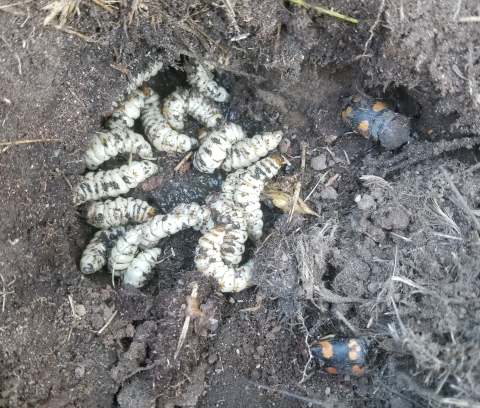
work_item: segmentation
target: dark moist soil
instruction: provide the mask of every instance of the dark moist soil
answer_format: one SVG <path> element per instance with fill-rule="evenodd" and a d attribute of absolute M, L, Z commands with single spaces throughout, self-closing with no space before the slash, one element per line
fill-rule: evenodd
<path fill-rule="evenodd" d="M 462 22 L 461 18 L 480 14 L 476 1 L 397 2 L 325 1 L 317 4 L 359 19 L 357 25 L 285 2 L 113 2 L 113 14 L 86 0 L 79 4 L 80 17 L 72 13 L 67 18 L 68 31 L 43 26 L 48 0 L 0 8 L 0 142 L 55 138 L 49 142 L 1 147 L 1 223 L 0 406 L 13 407 L 298 407 L 314 406 L 376 407 L 473 406 L 480 401 L 480 238 L 480 172 L 473 167 L 479 158 L 480 46 L 478 22 Z M 82 252 L 94 232 L 70 203 L 70 186 L 85 170 L 82 157 L 92 133 L 100 129 L 112 104 L 127 87 L 126 69 L 135 75 L 144 69 L 152 57 L 161 58 L 168 69 L 150 82 L 164 97 L 185 81 L 180 59 L 218 53 L 223 49 L 230 57 L 230 66 L 218 66 L 216 79 L 228 89 L 232 98 L 222 108 L 227 118 L 241 124 L 249 133 L 283 129 L 286 140 L 280 148 L 291 164 L 276 180 L 290 194 L 298 180 L 302 182 L 301 195 L 319 216 L 295 214 L 291 221 L 279 210 L 265 210 L 264 243 L 248 248 L 256 260 L 254 287 L 237 294 L 221 294 L 216 284 L 193 271 L 193 252 L 200 233 L 186 231 L 162 242 L 163 262 L 156 267 L 156 278 L 142 291 L 112 283 L 109 274 L 82 276 L 77 266 Z M 416 141 L 392 153 L 381 148 L 364 155 L 373 142 L 356 135 L 339 136 L 347 130 L 339 117 L 345 98 L 360 93 L 386 100 L 394 110 L 410 118 Z M 202 201 L 208 192 L 218 190 L 224 174 L 200 175 L 187 165 L 177 175 L 171 170 L 180 157 L 159 157 L 160 173 L 131 194 L 148 200 L 162 214 L 181 201 Z M 367 337 L 374 343 L 368 373 L 362 376 L 325 374 L 308 360 L 308 344 L 332 333 L 339 337 Z M 199 303 L 215 302 L 218 330 L 205 336 L 194 334 L 192 323 L 178 357 L 174 358 L 185 316 L 186 299 L 195 280 L 199 285 Z M 306 143 L 306 169 L 301 169 L 301 143 Z M 98 333 L 115 312 L 111 325 Z M 241 34 L 250 34 L 245 39 L 230 41 Z M 132 3 L 140 6 L 132 15 Z"/>

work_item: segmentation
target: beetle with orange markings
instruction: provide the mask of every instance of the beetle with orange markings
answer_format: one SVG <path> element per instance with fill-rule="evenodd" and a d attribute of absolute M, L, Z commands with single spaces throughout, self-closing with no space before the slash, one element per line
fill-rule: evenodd
<path fill-rule="evenodd" d="M 395 112 L 388 108 L 386 103 L 363 95 L 358 95 L 349 99 L 341 114 L 343 122 L 354 132 L 368 139 L 372 139 L 388 150 L 393 150 L 398 148 L 407 143 L 411 140 L 410 119 L 405 116 Z"/>
<path fill-rule="evenodd" d="M 310 352 L 320 370 L 334 375 L 339 374 L 363 374 L 366 370 L 370 359 L 370 355 L 373 347 L 372 342 L 366 338 L 326 338 L 313 342 L 310 346 Z"/>

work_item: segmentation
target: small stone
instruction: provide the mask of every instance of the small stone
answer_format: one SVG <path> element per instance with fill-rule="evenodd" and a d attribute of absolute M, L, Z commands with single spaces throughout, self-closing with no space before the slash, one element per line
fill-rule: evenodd
<path fill-rule="evenodd" d="M 85 373 L 85 367 L 82 365 L 80 365 L 75 368 L 74 374 L 77 379 L 83 378 Z"/>
<path fill-rule="evenodd" d="M 279 145 L 279 149 L 282 154 L 283 154 L 287 153 L 289 148 L 290 148 L 291 143 L 289 139 L 285 138 L 283 138 L 280 143 Z"/>
<path fill-rule="evenodd" d="M 75 312 L 78 316 L 83 317 L 86 313 L 86 309 L 84 305 L 78 304 L 76 305 L 75 306 Z"/>
<path fill-rule="evenodd" d="M 357 206 L 360 210 L 365 211 L 375 210 L 376 209 L 376 205 L 375 201 L 371 195 L 365 194 L 359 201 L 355 201 L 357 202 Z"/>
<path fill-rule="evenodd" d="M 263 346 L 258 346 L 256 349 L 258 355 L 260 356 L 264 356 L 265 352 L 265 350 Z"/>
<path fill-rule="evenodd" d="M 320 193 L 321 198 L 324 199 L 328 199 L 335 200 L 338 198 L 338 194 L 334 188 L 330 186 L 329 187 L 325 187 Z"/>
<path fill-rule="evenodd" d="M 358 195 L 356 195 L 354 200 L 357 204 L 358 203 L 361 201 L 362 197 L 359 193 Z"/>
<path fill-rule="evenodd" d="M 327 396 L 331 394 L 331 389 L 330 387 L 326 387 L 325 390 L 325 395 Z"/>
<path fill-rule="evenodd" d="M 313 169 L 318 171 L 323 170 L 327 168 L 326 161 L 326 156 L 323 154 L 321 154 L 311 159 L 311 166 Z"/>
<path fill-rule="evenodd" d="M 348 382 L 349 380 L 350 382 L 351 378 L 349 374 L 348 374 L 344 376 L 344 381 Z"/>
<path fill-rule="evenodd" d="M 213 364 L 217 361 L 217 357 L 218 358 L 216 354 L 213 354 L 209 355 L 208 359 L 208 363 L 211 364 Z"/>

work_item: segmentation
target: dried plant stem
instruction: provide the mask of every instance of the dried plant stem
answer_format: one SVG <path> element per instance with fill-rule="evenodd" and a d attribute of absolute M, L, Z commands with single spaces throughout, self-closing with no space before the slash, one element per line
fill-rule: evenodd
<path fill-rule="evenodd" d="M 51 142 L 57 142 L 61 140 L 59 139 L 34 139 L 30 140 L 25 140 L 10 142 L 2 142 L 1 141 L 0 146 L 9 146 L 13 145 L 30 144 L 34 143 Z"/>
<path fill-rule="evenodd" d="M 180 169 L 186 161 L 188 161 L 191 156 L 193 155 L 193 151 L 189 151 L 184 158 L 175 166 L 174 171 L 176 172 L 180 170 Z"/>
<path fill-rule="evenodd" d="M 175 354 L 174 355 L 174 359 L 176 360 L 178 355 L 185 340 L 188 330 L 191 318 L 190 316 L 186 316 L 184 323 Z M 191 295 L 191 298 L 196 299 L 198 294 L 198 287 L 199 287 L 197 282 L 193 282 L 191 285 L 192 289 Z"/>
<path fill-rule="evenodd" d="M 117 314 L 118 312 L 118 310 L 117 309 L 106 323 L 97 333 L 100 334 L 109 326 Z"/>
<path fill-rule="evenodd" d="M 357 24 L 359 23 L 359 20 L 354 18 L 348 17 L 344 15 L 324 8 L 319 6 L 312 6 L 304 1 L 302 0 L 288 0 L 292 3 L 294 3 L 307 8 L 311 8 L 315 10 L 331 16 Z"/>

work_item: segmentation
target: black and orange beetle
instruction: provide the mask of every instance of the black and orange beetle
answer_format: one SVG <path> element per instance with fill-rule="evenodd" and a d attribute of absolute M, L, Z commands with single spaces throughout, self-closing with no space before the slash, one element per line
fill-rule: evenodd
<path fill-rule="evenodd" d="M 361 95 L 357 95 L 350 99 L 343 109 L 341 114 L 343 122 L 349 126 L 353 132 L 357 133 L 368 139 L 372 139 L 380 143 L 385 149 L 392 150 L 397 149 L 411 140 L 410 119 L 389 109 L 385 102 L 379 101 L 372 98 Z"/>
<path fill-rule="evenodd" d="M 333 338 L 322 339 L 314 342 L 310 345 L 310 351 L 314 358 L 317 365 L 321 371 L 325 371 L 330 374 L 363 374 L 366 370 L 369 361 L 370 353 L 372 349 L 372 342 L 366 338 Z"/>

